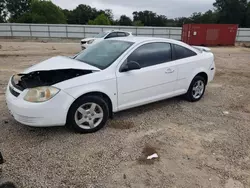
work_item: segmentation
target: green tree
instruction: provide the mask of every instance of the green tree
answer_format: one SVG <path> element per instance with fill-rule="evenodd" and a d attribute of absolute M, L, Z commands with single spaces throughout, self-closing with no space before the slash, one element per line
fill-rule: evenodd
<path fill-rule="evenodd" d="M 245 18 L 245 27 L 248 27 L 249 29 L 250 25 L 250 1 L 248 4 L 246 13 Z"/>
<path fill-rule="evenodd" d="M 202 13 L 200 12 L 194 12 L 190 17 L 190 18 L 192 21 L 192 23 L 202 23 Z"/>
<path fill-rule="evenodd" d="M 111 22 L 113 21 L 114 17 L 113 13 L 111 9 L 106 9 L 105 8 L 104 13 Z"/>
<path fill-rule="evenodd" d="M 33 0 L 31 4 L 31 8 L 29 12 L 24 13 L 21 17 L 16 20 L 16 22 L 23 23 L 39 23 L 58 24 L 62 24 L 66 23 L 66 19 L 63 12 L 60 7 L 57 6 L 50 1 L 42 0 L 44 1 L 37 0 Z"/>
<path fill-rule="evenodd" d="M 175 26 L 180 27 L 181 27 L 185 24 L 193 23 L 191 22 L 193 21 L 189 18 L 185 17 L 178 17 L 180 18 L 175 18 Z"/>
<path fill-rule="evenodd" d="M 132 25 L 135 26 L 144 26 L 144 24 L 139 20 L 135 21 L 134 20 Z"/>
<path fill-rule="evenodd" d="M 72 11 L 65 11 L 64 9 L 64 13 L 67 18 L 67 22 L 70 24 L 87 24 L 89 20 L 91 20 L 95 19 L 98 15 L 98 13 L 96 9 L 89 6 L 88 5 L 80 4 Z"/>
<path fill-rule="evenodd" d="M 142 11 L 136 12 L 138 11 L 133 12 L 133 15 L 134 21 L 140 21 L 140 22 L 144 24 L 142 25 L 149 26 L 153 26 L 154 24 L 155 19 L 156 15 L 157 14 L 151 11 L 145 10 L 146 11 Z"/>
<path fill-rule="evenodd" d="M 218 17 L 217 12 L 211 11 L 213 10 L 209 10 L 203 14 L 202 15 L 201 22 L 204 23 L 209 23 L 207 24 L 212 23 L 217 23 L 218 21 Z"/>
<path fill-rule="evenodd" d="M 30 11 L 31 5 L 31 0 L 6 0 L 6 8 L 10 16 L 10 21 L 13 22 L 14 22 L 25 13 L 29 11 Z"/>
<path fill-rule="evenodd" d="M 165 26 L 169 27 L 173 27 L 177 26 L 177 24 L 175 20 L 176 19 L 166 19 L 166 21 Z"/>
<path fill-rule="evenodd" d="M 67 21 L 68 24 L 69 22 L 69 20 L 72 14 L 72 11 L 67 9 L 64 9 L 62 10 Z"/>
<path fill-rule="evenodd" d="M 91 20 L 87 23 L 90 25 L 111 25 L 111 23 L 107 16 L 105 14 L 101 14 L 97 16 L 94 20 Z"/>
<path fill-rule="evenodd" d="M 128 17 L 126 15 L 122 15 L 119 20 L 119 25 L 128 26 L 132 26 L 132 20 Z"/>
<path fill-rule="evenodd" d="M 142 11 L 136 12 L 138 11 L 133 12 L 133 17 L 134 21 L 142 21 L 140 22 L 144 24 L 142 25 L 149 26 L 166 26 L 167 22 L 167 17 L 163 15 L 158 15 L 155 13 L 151 11 L 145 10 L 146 11 Z"/>
<path fill-rule="evenodd" d="M 120 25 L 119 20 L 117 19 L 116 20 L 112 20 L 114 21 L 110 24 L 115 25 Z"/>
<path fill-rule="evenodd" d="M 238 24 L 241 26 L 244 26 L 245 24 L 245 16 L 247 8 L 247 0 L 216 0 L 216 2 L 212 5 L 214 5 L 218 14 L 218 21 L 219 23 Z"/>
<path fill-rule="evenodd" d="M 6 9 L 6 1 L 4 0 L 0 0 L 0 23 L 6 22 L 6 18 L 7 14 Z"/>

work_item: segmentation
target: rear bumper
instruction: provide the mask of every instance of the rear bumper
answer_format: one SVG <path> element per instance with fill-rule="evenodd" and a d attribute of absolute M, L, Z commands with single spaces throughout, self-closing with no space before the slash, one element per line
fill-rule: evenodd
<path fill-rule="evenodd" d="M 12 87 L 9 82 L 6 93 L 6 100 L 7 106 L 10 112 L 13 116 L 15 120 L 23 124 L 36 127 L 60 126 L 66 125 L 66 120 L 69 107 L 74 102 L 74 98 L 62 91 L 61 90 L 58 94 L 48 101 L 40 103 L 33 103 L 23 100 L 24 95 L 28 92 L 25 89 L 23 92 L 17 91 L 21 93 L 18 97 L 14 96 L 10 91 L 10 86 Z"/>
<path fill-rule="evenodd" d="M 214 62 L 210 67 L 209 69 L 208 82 L 211 82 L 214 78 L 216 69 L 215 64 Z"/>

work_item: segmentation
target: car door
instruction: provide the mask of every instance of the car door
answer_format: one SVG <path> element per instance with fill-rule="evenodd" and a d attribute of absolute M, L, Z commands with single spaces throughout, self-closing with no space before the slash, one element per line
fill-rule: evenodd
<path fill-rule="evenodd" d="M 169 43 L 159 42 L 151 42 L 140 46 L 136 49 L 129 55 L 124 63 L 131 61 L 137 62 L 141 67 L 141 69 L 124 72 L 117 71 L 118 104 L 118 109 L 121 110 L 145 104 L 166 98 L 167 98 L 173 95 L 173 90 L 177 77 L 177 73 L 175 65 L 172 61 L 172 57 L 171 46 Z"/>
<path fill-rule="evenodd" d="M 178 76 L 176 84 L 174 89 L 177 94 L 179 94 L 186 93 L 189 87 L 190 83 L 189 83 L 194 70 L 198 67 L 200 67 L 200 60 L 195 57 L 197 57 L 197 53 L 183 46 L 175 44 L 172 44 L 173 53 L 173 61 L 175 62 L 177 73 L 178 71 Z"/>

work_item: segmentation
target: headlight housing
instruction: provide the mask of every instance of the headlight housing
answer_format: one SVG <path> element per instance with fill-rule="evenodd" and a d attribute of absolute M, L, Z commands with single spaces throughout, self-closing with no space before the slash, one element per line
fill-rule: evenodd
<path fill-rule="evenodd" d="M 19 84 L 18 83 L 21 79 L 22 75 L 15 74 L 14 76 L 13 74 L 13 80 L 15 84 Z"/>
<path fill-rule="evenodd" d="M 54 96 L 61 90 L 55 87 L 49 86 L 41 86 L 43 87 L 38 87 L 29 89 L 24 98 L 24 100 L 28 101 L 29 102 L 35 102 L 33 103 L 43 102 L 47 101 L 54 97 Z"/>
<path fill-rule="evenodd" d="M 91 40 L 90 40 L 86 43 L 91 44 L 94 42 L 94 39 L 93 39 Z"/>

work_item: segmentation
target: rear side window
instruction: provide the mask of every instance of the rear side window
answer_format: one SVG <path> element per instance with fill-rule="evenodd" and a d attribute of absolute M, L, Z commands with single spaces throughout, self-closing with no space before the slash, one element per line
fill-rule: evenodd
<path fill-rule="evenodd" d="M 129 33 L 125 33 L 125 36 L 129 36 L 130 34 Z"/>
<path fill-rule="evenodd" d="M 173 60 L 175 60 L 191 57 L 197 55 L 196 53 L 191 50 L 188 49 L 179 45 L 173 44 Z"/>
<path fill-rule="evenodd" d="M 118 37 L 125 37 L 126 36 L 124 32 L 119 32 L 117 33 Z"/>
<path fill-rule="evenodd" d="M 136 49 L 128 58 L 127 61 L 134 61 L 138 63 L 139 63 L 142 68 L 145 67 L 151 66 L 163 63 L 168 62 L 172 60 L 171 49 L 171 45 L 168 43 L 163 43 L 157 42 L 159 43 L 153 43 L 145 44 Z"/>

